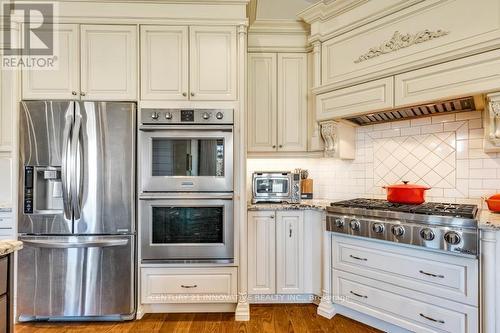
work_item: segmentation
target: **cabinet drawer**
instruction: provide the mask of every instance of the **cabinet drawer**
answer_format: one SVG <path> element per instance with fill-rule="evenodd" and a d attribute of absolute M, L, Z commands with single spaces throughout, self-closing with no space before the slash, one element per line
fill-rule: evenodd
<path fill-rule="evenodd" d="M 376 110 L 383 109 L 393 108 L 394 104 L 393 77 L 382 79 L 322 94 L 316 96 L 317 119 L 318 121 L 355 115 Z"/>
<path fill-rule="evenodd" d="M 498 47 L 500 34 L 500 2 L 496 0 L 485 0 L 478 2 L 467 0 L 427 0 L 382 18 L 324 42 L 322 46 L 322 84 L 344 85 L 367 80 L 384 75 L 386 76 L 451 60 L 475 53 L 483 52 Z M 471 22 L 471 13 L 480 18 Z"/>
<path fill-rule="evenodd" d="M 13 226 L 13 221 L 11 217 L 9 216 L 2 216 L 0 213 L 0 228 L 12 228 Z"/>
<path fill-rule="evenodd" d="M 334 236 L 332 240 L 332 253 L 333 268 L 387 282 L 403 287 L 475 306 L 478 306 L 478 262 L 474 259 L 455 256 L 401 246 L 357 239 L 350 237 Z"/>
<path fill-rule="evenodd" d="M 431 332 L 470 333 L 478 331 L 478 308 L 447 301 L 442 301 L 438 298 L 415 292 L 410 297 L 404 294 L 404 290 L 389 284 L 340 271 L 333 270 L 333 294 L 343 298 L 342 305 L 416 332 Z"/>
<path fill-rule="evenodd" d="M 142 303 L 182 303 L 203 302 L 216 303 L 220 302 L 227 303 L 237 302 L 237 269 L 232 267 L 222 267 L 218 268 L 141 268 L 141 283 Z"/>
<path fill-rule="evenodd" d="M 9 274 L 8 276 L 9 270 L 8 268 L 9 260 L 8 256 L 3 256 L 5 257 L 0 258 L 0 295 L 6 294 L 8 290 L 8 280 Z"/>
<path fill-rule="evenodd" d="M 500 50 L 496 50 L 481 54 L 418 70 L 413 71 L 395 76 L 395 102 L 396 106 L 421 103 L 433 100 L 450 98 L 456 96 L 470 95 L 487 91 L 498 90 L 500 79 Z"/>

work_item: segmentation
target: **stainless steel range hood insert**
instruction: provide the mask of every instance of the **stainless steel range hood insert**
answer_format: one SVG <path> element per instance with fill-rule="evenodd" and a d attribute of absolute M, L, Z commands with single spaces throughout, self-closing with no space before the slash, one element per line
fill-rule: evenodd
<path fill-rule="evenodd" d="M 465 97 L 456 99 L 421 105 L 389 110 L 383 111 L 346 118 L 344 119 L 361 126 L 374 124 L 415 118 L 420 117 L 436 115 L 447 113 L 473 111 L 477 109 L 473 97 Z"/>

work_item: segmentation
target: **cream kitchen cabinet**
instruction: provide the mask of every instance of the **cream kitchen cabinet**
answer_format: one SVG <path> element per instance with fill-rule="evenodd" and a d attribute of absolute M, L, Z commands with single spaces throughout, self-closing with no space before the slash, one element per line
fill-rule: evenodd
<path fill-rule="evenodd" d="M 188 98 L 189 83 L 189 75 L 188 58 L 189 48 L 188 44 L 189 38 L 189 28 L 185 26 L 141 26 L 140 34 L 141 36 L 141 100 L 182 100 Z"/>
<path fill-rule="evenodd" d="M 236 51 L 236 27 L 216 26 L 147 26 L 141 26 L 141 100 L 236 100 Z"/>
<path fill-rule="evenodd" d="M 279 294 L 299 294 L 304 292 L 304 216 L 303 212 L 290 210 L 290 211 L 277 212 L 276 227 L 276 292 Z"/>
<path fill-rule="evenodd" d="M 307 151 L 308 108 L 307 97 L 307 53 L 253 53 L 249 54 L 248 126 L 248 152 L 270 152 L 277 151 L 288 152 Z"/>
<path fill-rule="evenodd" d="M 276 280 L 275 276 L 276 258 L 276 227 L 275 223 L 276 215 L 276 211 L 257 211 L 248 213 L 248 292 L 251 294 L 272 294 L 276 293 Z"/>
<path fill-rule="evenodd" d="M 58 66 L 57 70 L 35 70 L 23 69 L 22 99 L 71 99 L 94 100 L 137 100 L 137 27 L 133 25 L 88 25 L 60 24 L 56 26 L 59 45 L 57 57 Z"/>
<path fill-rule="evenodd" d="M 303 253 L 304 235 L 303 228 L 304 220 L 303 211 L 296 210 L 288 211 L 263 211 L 249 212 L 248 225 L 249 230 L 248 234 L 249 254 L 248 272 L 249 276 L 248 283 L 248 290 L 250 294 L 300 294 L 304 292 L 303 283 L 304 276 L 303 261 Z"/>
<path fill-rule="evenodd" d="M 268 210 L 264 211 L 248 211 L 248 293 L 253 295 L 262 294 L 270 295 L 275 294 L 319 294 L 320 261 L 321 241 L 321 212 L 315 211 L 293 210 Z M 304 228 L 307 222 L 308 227 Z"/>
<path fill-rule="evenodd" d="M 57 67 L 54 69 L 40 70 L 23 68 L 22 73 L 22 91 L 23 99 L 73 99 L 78 98 L 80 90 L 80 80 L 79 76 L 80 70 L 79 37 L 79 25 L 75 24 L 59 24 L 54 26 L 54 36 L 58 39 L 56 45 L 59 45 L 55 51 L 57 58 L 55 63 Z"/>

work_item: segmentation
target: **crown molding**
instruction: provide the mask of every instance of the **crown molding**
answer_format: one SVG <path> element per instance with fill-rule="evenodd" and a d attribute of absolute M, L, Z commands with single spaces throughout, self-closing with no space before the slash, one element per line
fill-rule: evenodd
<path fill-rule="evenodd" d="M 261 33 L 278 34 L 282 33 L 291 34 L 309 34 L 309 26 L 305 23 L 300 21 L 290 20 L 256 20 L 250 25 L 249 29 L 249 33 Z"/>
<path fill-rule="evenodd" d="M 352 30 L 414 5 L 425 0 L 379 0 L 375 1 L 365 0 L 333 0 L 335 1 L 322 0 L 299 13 L 298 18 L 311 25 L 311 35 L 308 41 L 313 42 L 317 40 L 322 41 L 335 37 Z"/>
<path fill-rule="evenodd" d="M 308 42 L 309 30 L 309 26 L 303 22 L 291 20 L 257 20 L 249 27 L 248 34 L 248 52 L 308 52 L 310 48 Z"/>
<path fill-rule="evenodd" d="M 362 5 L 368 2 L 370 0 L 322 0 L 298 13 L 297 16 L 301 19 L 308 23 L 311 23 L 318 20 L 328 20 L 333 18 Z"/>

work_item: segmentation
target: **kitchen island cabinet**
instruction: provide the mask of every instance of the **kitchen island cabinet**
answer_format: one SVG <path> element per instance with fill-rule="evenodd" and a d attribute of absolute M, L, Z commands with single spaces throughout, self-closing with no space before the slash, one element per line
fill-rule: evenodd
<path fill-rule="evenodd" d="M 14 315 L 13 305 L 14 301 L 14 252 L 22 248 L 22 243 L 18 241 L 8 240 L 0 241 L 0 333 L 13 333 Z"/>

